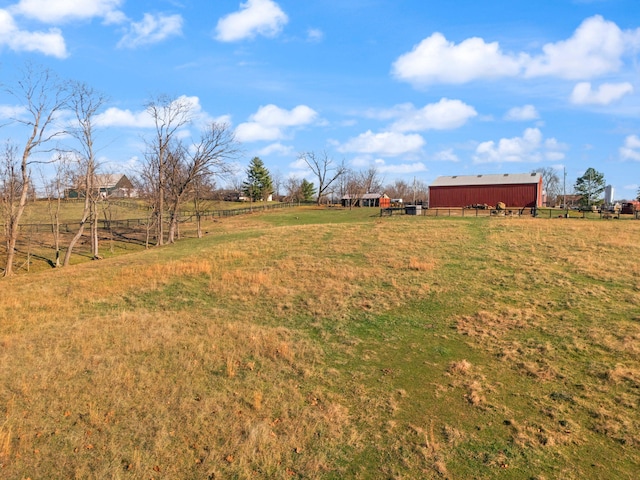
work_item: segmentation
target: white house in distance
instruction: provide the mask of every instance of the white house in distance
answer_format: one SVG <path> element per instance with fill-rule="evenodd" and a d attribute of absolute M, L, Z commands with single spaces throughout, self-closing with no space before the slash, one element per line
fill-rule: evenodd
<path fill-rule="evenodd" d="M 137 197 L 137 193 L 131 181 L 123 174 L 99 174 L 95 176 L 95 192 L 99 192 L 100 196 L 112 198 L 130 198 Z M 80 188 L 70 188 L 65 191 L 65 198 L 85 198 L 85 191 Z"/>
<path fill-rule="evenodd" d="M 96 176 L 96 181 L 101 194 L 106 197 L 119 198 L 128 198 L 136 196 L 134 187 L 131 181 L 123 174 L 100 174 Z"/>

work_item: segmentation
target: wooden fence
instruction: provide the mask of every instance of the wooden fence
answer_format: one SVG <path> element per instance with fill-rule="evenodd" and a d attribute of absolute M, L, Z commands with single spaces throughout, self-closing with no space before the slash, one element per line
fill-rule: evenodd
<path fill-rule="evenodd" d="M 179 220 L 181 223 L 192 222 L 199 217 L 202 220 L 217 218 L 238 216 L 257 212 L 295 207 L 300 204 L 295 203 L 280 203 L 276 204 L 255 205 L 244 208 L 221 210 L 215 210 L 199 212 L 189 211 L 183 211 L 179 213 Z M 98 219 L 98 228 L 108 230 L 122 228 L 130 228 L 146 226 L 153 221 L 153 216 L 144 218 L 128 219 L 118 220 Z M 49 223 L 29 223 L 19 225 L 19 230 L 23 232 L 27 231 L 33 233 L 53 232 L 55 228 L 55 224 Z M 66 222 L 58 224 L 60 233 L 72 233 L 77 231 L 81 222 Z M 130 204 L 136 207 L 141 207 L 133 203 Z M 123 202 L 113 202 L 111 203 L 118 204 Z M 141 209 L 145 209 L 143 205 Z"/>

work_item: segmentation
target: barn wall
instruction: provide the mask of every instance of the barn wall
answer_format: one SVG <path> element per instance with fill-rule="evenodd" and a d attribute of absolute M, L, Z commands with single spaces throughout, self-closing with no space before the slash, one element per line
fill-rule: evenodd
<path fill-rule="evenodd" d="M 430 187 L 429 208 L 462 207 L 474 204 L 486 204 L 494 206 L 499 202 L 503 202 L 509 207 L 516 208 L 541 206 L 541 183 L 531 184 L 493 185 L 471 186 L 446 186 Z"/>

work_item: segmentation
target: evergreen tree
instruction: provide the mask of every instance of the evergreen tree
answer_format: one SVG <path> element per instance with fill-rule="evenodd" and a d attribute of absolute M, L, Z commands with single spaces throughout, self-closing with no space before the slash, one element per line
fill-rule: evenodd
<path fill-rule="evenodd" d="M 272 180 L 269 172 L 264 165 L 263 161 L 258 157 L 254 157 L 251 161 L 247 170 L 247 179 L 243 184 L 244 193 L 254 201 L 262 200 L 266 201 L 273 192 Z"/>
<path fill-rule="evenodd" d="M 303 179 L 301 185 L 301 191 L 304 201 L 312 201 L 313 198 L 316 193 L 316 190 L 313 183 L 309 182 L 305 179 Z"/>
<path fill-rule="evenodd" d="M 576 192 L 581 195 L 582 195 L 581 204 L 588 206 L 597 203 L 605 189 L 605 183 L 604 174 L 590 167 L 585 172 L 582 176 L 578 178 L 574 187 Z"/>

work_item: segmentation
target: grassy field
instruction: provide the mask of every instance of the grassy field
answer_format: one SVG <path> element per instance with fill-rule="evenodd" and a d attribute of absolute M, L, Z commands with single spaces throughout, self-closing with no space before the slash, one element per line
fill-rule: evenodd
<path fill-rule="evenodd" d="M 223 219 L 211 225 L 205 238 L 58 269 L 22 275 L 0 282 L 0 478 L 188 479 L 251 478 L 394 478 L 633 479 L 640 470 L 640 220 L 609 221 L 580 219 L 377 217 L 377 211 L 303 208 Z"/>

